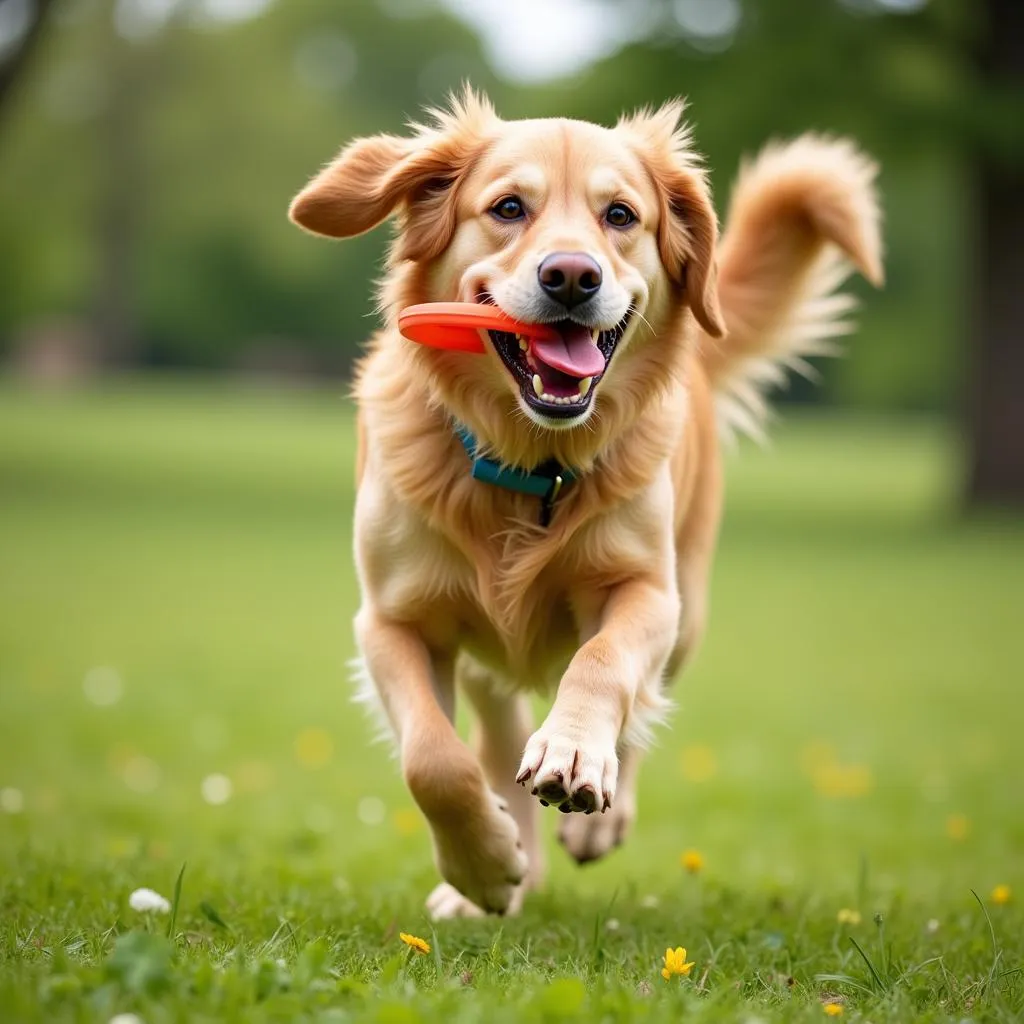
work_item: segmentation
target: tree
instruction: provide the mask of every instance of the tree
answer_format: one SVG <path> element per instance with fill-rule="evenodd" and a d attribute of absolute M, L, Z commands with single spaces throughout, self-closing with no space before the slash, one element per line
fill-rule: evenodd
<path fill-rule="evenodd" d="M 12 91 L 12 87 L 18 82 L 28 65 L 32 54 L 42 36 L 45 22 L 49 11 L 52 6 L 52 0 L 0 0 L 0 4 L 13 5 L 20 2 L 25 6 L 25 19 L 15 39 L 11 41 L 5 55 L 0 60 L 0 112 L 3 109 Z"/>
<path fill-rule="evenodd" d="M 1019 140 L 1024 110 L 1019 104 L 1006 120 L 1006 129 L 1018 139 L 992 139 L 978 148 L 972 170 L 977 223 L 977 267 L 972 275 L 975 295 L 971 325 L 971 382 L 968 406 L 968 433 L 970 456 L 967 498 L 970 505 L 995 503 L 1024 506 L 1024 239 L 1024 159 Z M 977 50 L 977 63 L 985 89 L 984 96 L 997 98 L 1011 90 L 1024 90 L 1024 4 L 1019 0 L 987 0 L 988 24 Z"/>

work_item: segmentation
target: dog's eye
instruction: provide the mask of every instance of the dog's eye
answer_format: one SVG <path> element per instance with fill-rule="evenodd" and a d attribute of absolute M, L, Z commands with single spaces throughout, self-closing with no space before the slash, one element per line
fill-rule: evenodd
<path fill-rule="evenodd" d="M 507 196 L 498 201 L 491 209 L 491 213 L 498 218 L 507 221 L 514 221 L 522 219 L 525 215 L 525 210 L 522 202 L 517 196 Z"/>
<path fill-rule="evenodd" d="M 605 215 L 606 222 L 615 227 L 619 228 L 623 228 L 627 227 L 636 221 L 637 217 L 631 208 L 624 204 L 616 202 L 610 205 Z"/>

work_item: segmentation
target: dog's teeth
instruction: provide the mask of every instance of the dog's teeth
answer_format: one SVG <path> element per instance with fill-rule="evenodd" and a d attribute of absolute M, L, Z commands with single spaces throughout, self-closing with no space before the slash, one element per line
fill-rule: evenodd
<path fill-rule="evenodd" d="M 527 339 L 520 335 L 518 335 L 517 338 L 520 350 L 524 352 L 528 350 L 529 346 Z"/>
<path fill-rule="evenodd" d="M 534 374 L 532 381 L 533 389 L 538 397 L 544 397 L 543 381 L 539 374 Z"/>
<path fill-rule="evenodd" d="M 582 400 L 588 394 L 593 382 L 593 377 L 587 377 L 582 379 L 578 383 L 578 400 Z"/>

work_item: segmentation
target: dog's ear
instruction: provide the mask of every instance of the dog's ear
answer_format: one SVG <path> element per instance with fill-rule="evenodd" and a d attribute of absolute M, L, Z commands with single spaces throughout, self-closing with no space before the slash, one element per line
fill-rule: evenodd
<path fill-rule="evenodd" d="M 662 263 L 672 278 L 683 286 L 685 298 L 699 324 L 713 337 L 722 337 L 725 328 L 718 297 L 716 257 L 718 226 L 705 176 L 692 151 L 689 129 L 679 123 L 685 105 L 681 101 L 672 101 L 654 112 L 642 111 L 620 122 L 618 127 L 627 133 L 647 165 L 659 194 L 660 214 L 658 241 Z"/>
<path fill-rule="evenodd" d="M 394 256 L 399 259 L 429 259 L 439 254 L 448 244 L 455 226 L 454 198 L 457 185 L 484 143 L 484 127 L 496 118 L 488 102 L 467 90 L 460 98 L 452 100 L 450 111 L 434 112 L 435 124 L 418 128 L 411 138 L 382 135 L 359 139 L 350 144 L 294 198 L 288 213 L 292 221 L 310 232 L 337 238 L 353 237 L 371 229 L 396 212 L 401 220 Z"/>

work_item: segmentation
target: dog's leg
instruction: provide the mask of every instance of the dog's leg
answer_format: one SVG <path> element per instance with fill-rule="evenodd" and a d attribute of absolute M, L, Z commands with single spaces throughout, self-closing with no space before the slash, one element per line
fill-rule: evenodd
<path fill-rule="evenodd" d="M 532 730 L 532 715 L 528 696 L 505 689 L 488 669 L 463 653 L 456 662 L 457 687 L 465 693 L 475 711 L 472 744 L 488 782 L 496 793 L 507 802 L 509 810 L 518 825 L 520 838 L 528 858 L 527 876 L 512 897 L 508 913 L 518 913 L 526 892 L 540 884 L 543 876 L 543 852 L 538 825 L 538 806 L 528 793 L 514 783 L 514 777 L 521 755 Z M 431 894 L 427 906 L 433 917 L 479 916 L 482 911 L 444 882 Z"/>
<path fill-rule="evenodd" d="M 580 865 L 601 858 L 624 841 L 635 819 L 637 806 L 636 793 L 640 766 L 644 755 L 643 749 L 635 745 L 625 745 L 620 748 L 617 787 L 614 805 L 603 815 L 570 814 L 563 817 L 558 828 L 558 839 L 567 851 Z"/>
<path fill-rule="evenodd" d="M 531 737 L 515 781 L 531 786 L 532 794 L 564 811 L 607 811 L 613 804 L 616 790 L 620 734 L 626 731 L 625 742 L 630 742 L 632 732 L 642 734 L 648 723 L 642 720 L 645 704 L 647 717 L 653 717 L 664 703 L 660 695 L 661 678 L 678 633 L 680 602 L 674 581 L 632 580 L 613 588 L 605 604 L 598 632 L 578 649 L 561 681 L 553 707 L 540 729 Z"/>
<path fill-rule="evenodd" d="M 473 903 L 489 912 L 505 913 L 527 871 L 527 858 L 520 845 L 516 823 L 508 811 L 508 803 L 489 788 L 479 762 L 457 735 L 453 726 L 454 694 L 451 661 L 431 655 L 422 638 L 409 626 L 391 621 L 364 607 L 356 618 L 356 632 L 365 663 L 396 733 L 404 779 L 430 826 L 433 837 L 436 863 L 443 878 Z"/>

